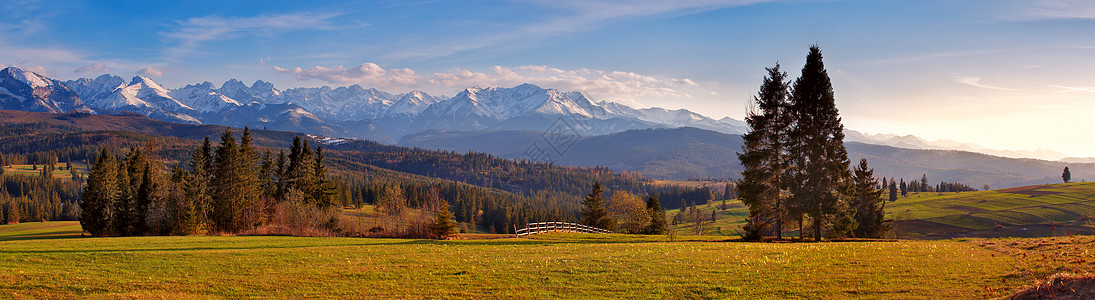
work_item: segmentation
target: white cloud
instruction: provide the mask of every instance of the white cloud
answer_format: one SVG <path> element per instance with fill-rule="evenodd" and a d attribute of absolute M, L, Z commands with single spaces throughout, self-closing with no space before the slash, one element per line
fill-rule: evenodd
<path fill-rule="evenodd" d="M 331 13 L 288 13 L 284 14 L 265 14 L 252 17 L 232 17 L 210 16 L 192 18 L 178 22 L 178 28 L 170 32 L 162 33 L 162 35 L 171 39 L 177 40 L 178 45 L 167 50 L 169 56 L 176 56 L 194 51 L 201 43 L 216 40 L 230 39 L 248 35 L 273 35 L 279 33 L 304 30 L 327 30 L 336 29 L 336 26 L 330 24 L 329 20 L 340 15 Z"/>
<path fill-rule="evenodd" d="M 677 79 L 663 78 L 629 72 L 585 69 L 567 70 L 543 66 L 520 66 L 513 68 L 495 66 L 488 72 L 476 72 L 460 69 L 442 73 L 435 73 L 427 82 L 445 87 L 490 86 L 513 86 L 525 83 L 531 83 L 547 88 L 552 88 L 568 91 L 580 91 L 598 100 L 621 101 L 635 103 L 636 99 L 648 97 L 667 98 L 691 98 L 688 94 L 677 89 L 677 85 L 700 85 L 689 79 Z"/>
<path fill-rule="evenodd" d="M 99 62 L 94 64 L 81 66 L 75 69 L 72 73 L 109 73 L 110 69 L 103 63 Z"/>
<path fill-rule="evenodd" d="M 954 80 L 955 82 L 972 86 L 981 88 L 997 90 L 1008 91 L 1015 91 L 1015 89 L 1008 88 L 990 85 L 984 84 L 980 82 L 982 78 L 978 77 L 956 76 Z"/>
<path fill-rule="evenodd" d="M 297 80 L 304 81 L 316 79 L 332 84 L 340 85 L 351 84 L 361 84 L 381 88 L 406 87 L 415 86 L 421 78 L 412 69 L 385 69 L 374 63 L 365 63 L 353 68 L 346 68 L 342 66 L 338 66 L 331 68 L 320 66 L 304 69 L 300 67 L 288 69 L 275 66 L 274 68 L 277 72 L 296 75 Z"/>
<path fill-rule="evenodd" d="M 1056 92 L 1061 93 L 1074 92 L 1078 91 L 1095 93 L 1095 87 L 1090 87 L 1086 88 L 1082 87 L 1074 87 L 1055 85 L 1049 85 L 1047 86 L 1063 89 L 1063 90 Z"/>
<path fill-rule="evenodd" d="M 40 65 L 11 65 L 17 68 L 21 69 L 25 71 L 29 71 L 45 76 L 51 76 L 51 72 L 44 67 Z"/>
<path fill-rule="evenodd" d="M 672 1 L 656 0 L 535 0 L 528 3 L 541 7 L 543 19 L 528 19 L 506 26 L 506 30 L 478 36 L 472 39 L 461 36 L 446 40 L 431 41 L 428 46 L 423 47 L 418 43 L 414 43 L 415 47 L 393 52 L 389 57 L 395 59 L 427 59 L 447 56 L 466 51 L 482 50 L 487 51 L 497 51 L 501 49 L 519 47 L 547 39 L 572 33 L 591 31 L 621 20 L 651 17 L 668 17 L 685 15 L 729 7 L 742 6 L 776 0 L 676 0 Z"/>
<path fill-rule="evenodd" d="M 328 67 L 318 66 L 306 69 L 301 67 L 291 68 L 273 67 L 277 72 L 295 75 L 297 80 L 304 81 L 315 79 L 334 85 L 358 84 L 385 89 L 397 88 L 422 90 L 433 93 L 443 93 L 452 92 L 453 87 L 459 89 L 475 86 L 487 86 L 510 87 L 526 83 L 567 91 L 580 91 L 598 100 L 636 103 L 639 98 L 661 98 L 688 99 L 692 97 L 681 88 L 702 86 L 689 78 L 669 78 L 622 71 L 607 71 L 582 68 L 573 70 L 568 70 L 540 65 L 530 65 L 511 67 L 495 66 L 483 72 L 457 68 L 422 77 L 410 69 L 385 69 L 373 63 L 365 63 L 355 68 L 346 68 L 342 66 Z"/>
<path fill-rule="evenodd" d="M 1021 1 L 1022 5 L 1019 9 L 1020 14 L 1025 18 L 1042 19 L 1095 19 L 1095 2 L 1088 0 L 1043 0 L 1039 1 Z"/>
<path fill-rule="evenodd" d="M 151 77 L 158 77 L 163 75 L 163 71 L 161 69 L 153 67 L 146 67 L 136 72 L 139 75 Z"/>

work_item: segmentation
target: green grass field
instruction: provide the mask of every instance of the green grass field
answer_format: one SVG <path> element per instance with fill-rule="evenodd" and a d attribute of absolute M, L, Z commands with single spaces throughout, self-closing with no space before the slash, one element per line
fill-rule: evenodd
<path fill-rule="evenodd" d="M 4 174 L 31 176 L 41 176 L 41 169 L 43 165 L 37 165 L 37 170 L 33 166 L 28 164 L 26 165 L 22 165 L 0 166 L 0 168 L 4 168 Z M 72 174 L 68 169 L 62 170 L 66 165 L 65 163 L 57 163 L 53 172 L 53 178 L 72 178 Z M 88 173 L 88 169 L 87 165 L 80 163 L 73 163 L 73 169 L 77 171 L 82 176 L 86 176 Z"/>
<path fill-rule="evenodd" d="M 1064 236 L 1072 234 L 1095 234 L 1095 182 L 1010 188 L 1000 190 L 956 193 L 913 193 L 886 204 L 888 218 L 896 220 L 895 230 L 890 237 L 911 238 L 996 237 L 1037 237 Z M 728 210 L 720 210 L 721 199 L 708 204 L 696 206 L 704 217 L 710 218 L 712 210 L 716 211 L 716 221 L 707 223 L 704 234 L 738 236 L 749 210 L 736 200 L 727 201 Z M 682 232 L 693 232 L 694 223 L 686 222 L 673 227 Z M 669 210 L 666 215 L 671 220 L 680 210 Z M 789 230 L 788 234 L 795 236 L 798 232 Z"/>
<path fill-rule="evenodd" d="M 709 237 L 668 243 L 665 236 L 550 234 L 520 239 L 432 241 L 428 240 L 265 236 L 222 236 L 81 238 L 75 221 L 0 225 L 0 297 L 18 298 L 95 297 L 229 297 L 278 296 L 282 297 L 453 298 L 830 298 L 990 298 L 1004 296 L 1055 271 L 1092 267 L 1095 253 L 1076 256 L 1082 261 L 1023 263 L 1019 258 L 1027 247 L 1011 246 L 1006 240 L 976 241 L 917 241 L 834 243 L 740 243 Z M 1089 250 L 1095 239 L 1077 240 Z"/>

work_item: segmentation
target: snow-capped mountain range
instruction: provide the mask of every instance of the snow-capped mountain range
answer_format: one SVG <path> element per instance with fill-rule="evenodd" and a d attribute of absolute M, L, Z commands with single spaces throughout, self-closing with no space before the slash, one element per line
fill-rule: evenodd
<path fill-rule="evenodd" d="M 91 79 L 84 78 L 62 82 L 25 70 L 10 67 L 0 71 L 0 109 L 54 112 L 79 110 L 109 114 L 126 112 L 137 113 L 165 121 L 236 126 L 299 131 L 311 134 L 379 140 L 383 142 L 394 142 L 407 135 L 430 130 L 546 130 L 560 117 L 582 126 L 583 134 L 605 134 L 633 129 L 695 127 L 734 134 L 745 131 L 744 122 L 727 118 L 716 120 L 685 110 L 669 110 L 658 108 L 635 109 L 619 103 L 594 102 L 580 92 L 567 92 L 525 84 L 510 88 L 468 88 L 451 98 L 437 97 L 418 91 L 395 94 L 361 86 L 277 89 L 271 83 L 259 80 L 249 86 L 233 78 L 218 87 L 207 81 L 173 90 L 165 88 L 146 76 L 136 76 L 127 82 L 122 77 L 108 74 Z"/>
<path fill-rule="evenodd" d="M 249 86 L 233 78 L 218 87 L 209 82 L 188 85 L 178 89 L 167 89 L 145 76 L 135 76 L 128 82 L 119 76 L 107 74 L 92 79 L 84 78 L 62 82 L 36 73 L 12 67 L 0 70 L 0 109 L 59 113 L 73 111 L 110 114 L 130 112 L 165 121 L 293 131 L 326 136 L 369 139 L 393 144 L 403 138 L 429 131 L 478 131 L 511 130 L 546 131 L 563 119 L 581 135 L 603 135 L 638 129 L 692 127 L 730 134 L 740 134 L 747 130 L 747 123 L 729 118 L 713 119 L 685 109 L 671 110 L 656 107 L 638 109 L 615 102 L 594 102 L 580 92 L 545 89 L 529 83 L 510 88 L 492 87 L 467 88 L 451 98 L 434 96 L 418 91 L 396 94 L 359 86 L 278 89 L 268 82 L 259 80 Z M 1084 160 L 1048 150 L 1022 151 L 996 150 L 972 144 L 946 140 L 930 142 L 912 135 L 866 134 L 846 129 L 845 141 L 885 145 L 911 149 L 960 150 L 1014 158 L 1035 158 L 1049 160 Z"/>

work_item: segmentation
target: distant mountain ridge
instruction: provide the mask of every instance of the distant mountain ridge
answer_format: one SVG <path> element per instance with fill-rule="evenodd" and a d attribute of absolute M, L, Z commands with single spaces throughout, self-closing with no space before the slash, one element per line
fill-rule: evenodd
<path fill-rule="evenodd" d="M 451 98 L 436 97 L 420 91 L 395 94 L 361 86 L 276 89 L 271 83 L 259 80 L 249 86 L 235 79 L 228 80 L 219 87 L 209 82 L 191 84 L 175 90 L 167 89 L 147 77 L 137 75 L 128 82 L 116 75 L 105 74 L 93 79 L 84 78 L 62 82 L 19 68 L 9 67 L 0 72 L 0 109 L 53 112 L 85 111 L 110 114 L 129 112 L 141 114 L 159 120 L 197 124 L 212 124 L 294 130 L 312 134 L 369 139 L 390 143 L 408 135 L 431 130 L 463 130 L 508 129 L 545 130 L 558 119 L 565 118 L 579 124 L 583 134 L 606 134 L 635 129 L 691 126 L 729 133 L 744 132 L 743 122 L 727 118 L 716 120 L 685 110 L 667 110 L 659 108 L 635 109 L 618 103 L 594 102 L 581 93 L 546 89 L 530 84 L 513 87 L 468 88 Z"/>
<path fill-rule="evenodd" d="M 873 134 L 868 134 L 846 129 L 845 134 L 845 141 L 892 146 L 902 148 L 929 150 L 955 150 L 981 153 L 998 156 L 1014 158 L 1033 158 L 1054 161 L 1095 161 L 1095 158 L 1068 158 L 1065 154 L 1051 150 L 1039 149 L 1031 151 L 1027 150 L 1002 150 L 992 149 L 970 143 L 964 143 L 951 140 L 945 140 L 929 141 L 913 135 Z"/>
<path fill-rule="evenodd" d="M 656 179 L 719 178 L 736 178 L 742 169 L 735 154 L 741 151 L 742 136 L 688 127 L 683 128 L 634 130 L 611 134 L 579 138 L 565 153 L 551 157 L 554 163 L 573 166 L 605 166 L 617 171 L 632 171 Z M 1011 187 L 1061 182 L 1061 173 L 1064 167 L 1070 166 L 1074 181 L 1095 180 L 1095 162 L 1066 162 L 1002 157 L 965 151 L 899 148 L 894 146 L 845 141 L 851 162 L 866 158 L 878 177 L 918 180 L 925 174 L 933 185 L 941 181 L 965 183 L 979 189 L 985 184 L 993 188 Z M 542 141 L 542 133 L 533 131 L 496 131 L 428 132 L 406 137 L 400 141 L 400 146 L 459 151 L 477 151 L 515 159 L 533 159 L 526 152 L 530 145 Z"/>

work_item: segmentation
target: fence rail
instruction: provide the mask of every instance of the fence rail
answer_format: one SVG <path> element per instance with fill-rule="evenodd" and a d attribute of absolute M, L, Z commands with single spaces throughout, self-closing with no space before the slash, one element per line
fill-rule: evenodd
<path fill-rule="evenodd" d="M 613 233 L 607 230 L 580 224 L 561 222 L 538 222 L 536 223 L 528 223 L 526 228 L 515 230 L 517 238 L 526 235 L 554 232 L 566 232 L 589 233 Z"/>

